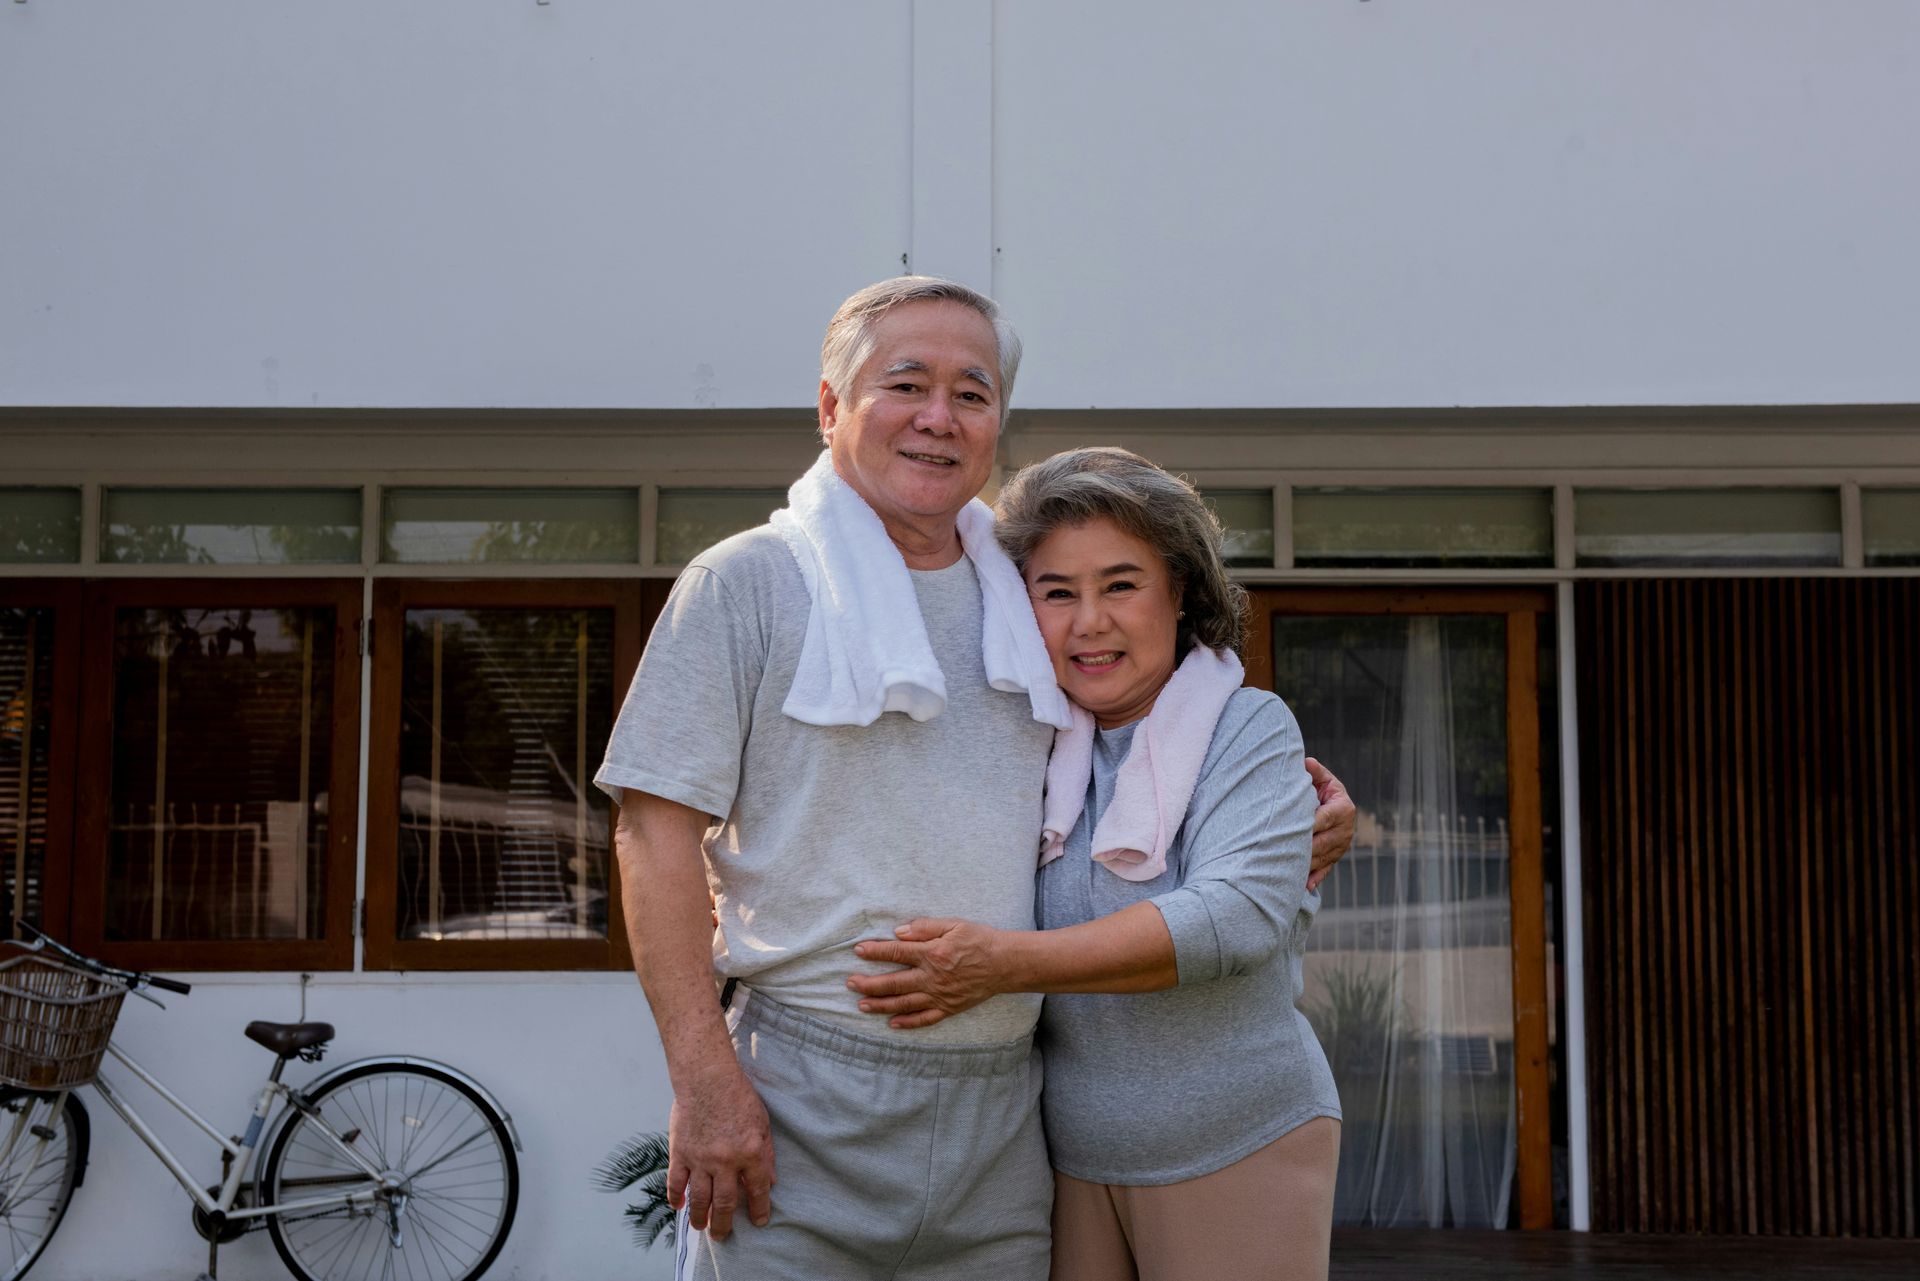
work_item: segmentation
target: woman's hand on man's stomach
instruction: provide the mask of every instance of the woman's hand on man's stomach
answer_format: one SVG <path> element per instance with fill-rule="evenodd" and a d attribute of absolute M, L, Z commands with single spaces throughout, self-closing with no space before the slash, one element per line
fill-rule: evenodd
<path fill-rule="evenodd" d="M 879 974 L 849 976 L 846 986 L 860 997 L 860 1010 L 889 1018 L 889 1025 L 900 1030 L 930 1026 L 982 1003 L 1001 991 L 997 960 L 1000 931 L 974 921 L 919 917 L 897 928 L 893 939 L 872 939 L 856 944 L 854 951 L 863 960 L 895 964 L 903 968 Z"/>

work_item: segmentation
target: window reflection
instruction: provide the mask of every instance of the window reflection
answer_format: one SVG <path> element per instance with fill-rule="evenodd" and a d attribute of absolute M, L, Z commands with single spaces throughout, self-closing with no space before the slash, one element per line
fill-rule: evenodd
<path fill-rule="evenodd" d="M 480 563 L 489 562 L 632 563 L 638 557 L 638 494 L 632 489 L 478 489 L 450 488 L 387 489 L 384 494 L 381 559 L 393 563 Z"/>
<path fill-rule="evenodd" d="M 1361 811 L 1354 846 L 1323 884 L 1322 905 L 1310 933 L 1302 1009 L 1314 1024 L 1339 1085 L 1344 1115 L 1335 1221 L 1373 1226 L 1505 1226 L 1517 1150 L 1509 867 L 1504 616 L 1274 617 L 1275 687 L 1296 712 L 1310 753 L 1334 764 Z"/>
<path fill-rule="evenodd" d="M 114 643 L 112 803 L 108 851 L 105 933 L 115 941 L 317 939 L 323 932 L 333 687 L 333 618 L 330 610 L 285 608 L 181 608 L 117 610 Z"/>
<path fill-rule="evenodd" d="M 696 489 L 662 489 L 658 496 L 655 562 L 664 565 L 682 565 L 723 539 L 765 523 L 773 512 L 784 505 L 787 491 L 776 489 L 734 488 L 700 488 Z"/>
<path fill-rule="evenodd" d="M 608 807 L 592 794 L 590 748 L 603 744 L 611 728 L 613 615 L 611 609 L 409 609 L 404 618 L 397 934 L 401 939 L 605 939 L 607 931 Z"/>

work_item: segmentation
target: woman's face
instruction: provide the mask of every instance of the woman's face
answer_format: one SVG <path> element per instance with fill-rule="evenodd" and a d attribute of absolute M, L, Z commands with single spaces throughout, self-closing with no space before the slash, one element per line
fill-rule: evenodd
<path fill-rule="evenodd" d="M 1102 516 L 1080 525 L 1055 529 L 1033 550 L 1025 569 L 1027 589 L 1059 683 L 1069 697 L 1093 714 L 1101 729 L 1123 725 L 1145 716 L 1176 666 L 1177 619 L 1182 589 L 1152 546 Z"/>

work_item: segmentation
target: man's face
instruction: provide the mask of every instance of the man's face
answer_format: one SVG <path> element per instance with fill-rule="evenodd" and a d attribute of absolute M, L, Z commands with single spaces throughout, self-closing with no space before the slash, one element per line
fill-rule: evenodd
<path fill-rule="evenodd" d="M 1000 381 L 994 329 L 984 316 L 964 304 L 945 299 L 905 303 L 888 310 L 874 326 L 875 347 L 840 399 L 823 381 L 820 392 L 820 422 L 837 472 L 889 525 L 924 526 L 933 521 L 950 522 L 984 485 L 990 473 L 1000 427 Z"/>

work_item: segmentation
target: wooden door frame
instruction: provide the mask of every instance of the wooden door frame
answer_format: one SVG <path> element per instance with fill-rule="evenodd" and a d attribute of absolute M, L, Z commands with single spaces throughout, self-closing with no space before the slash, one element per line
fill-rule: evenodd
<path fill-rule="evenodd" d="M 80 692 L 79 775 L 77 783 L 70 932 L 76 949 L 109 962 L 139 969 L 236 970 L 351 970 L 353 955 L 352 887 L 355 875 L 360 679 L 358 644 L 362 591 L 360 579 L 114 578 L 86 583 L 81 660 L 85 675 Z M 333 709 L 327 739 L 330 751 L 328 840 L 324 852 L 326 885 L 320 938 L 293 940 L 116 941 L 105 938 L 106 882 L 112 792 L 115 617 L 119 610 L 176 606 L 332 609 Z"/>
<path fill-rule="evenodd" d="M 405 612 L 412 609 L 511 608 L 608 608 L 614 612 L 612 710 L 617 717 L 653 618 L 664 600 L 667 584 L 651 589 L 652 580 L 625 578 L 511 580 L 386 578 L 376 580 L 369 634 L 372 661 L 367 812 L 364 960 L 366 970 L 543 970 L 628 969 L 633 964 L 621 903 L 621 877 L 609 839 L 607 935 L 606 940 L 429 940 L 396 937 L 399 859 L 401 686 Z M 608 801 L 610 838 L 618 823 L 618 808 Z"/>
<path fill-rule="evenodd" d="M 1510 886 L 1518 1148 L 1519 1218 L 1522 1229 L 1551 1229 L 1553 1216 L 1549 1042 L 1537 653 L 1539 617 L 1552 611 L 1555 599 L 1550 589 L 1516 588 L 1253 588 L 1247 644 L 1247 683 L 1273 690 L 1273 615 L 1362 615 L 1475 614 L 1504 616 L 1506 627 L 1506 681 Z"/>

